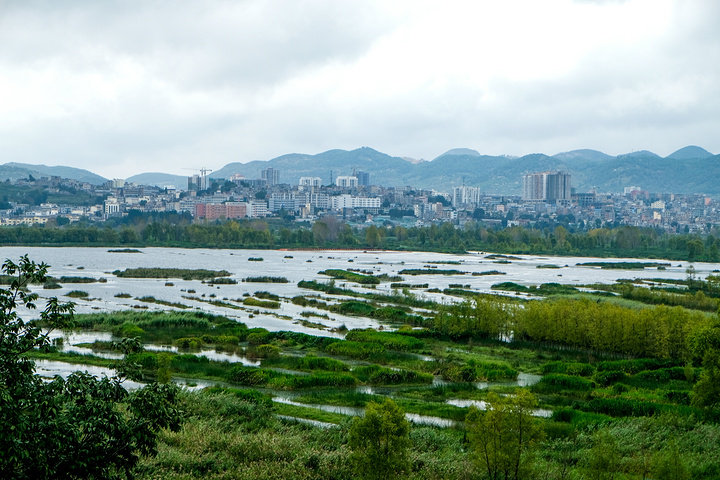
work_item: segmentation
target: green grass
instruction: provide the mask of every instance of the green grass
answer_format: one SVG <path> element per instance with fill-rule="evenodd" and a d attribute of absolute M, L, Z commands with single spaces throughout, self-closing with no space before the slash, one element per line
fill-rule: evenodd
<path fill-rule="evenodd" d="M 257 299 L 255 298 L 249 297 L 242 300 L 242 303 L 247 306 L 253 307 L 264 308 L 276 309 L 280 308 L 280 302 L 276 301 L 266 301 Z"/>
<path fill-rule="evenodd" d="M 277 414 L 282 415 L 301 418 L 328 423 L 339 424 L 347 420 L 348 416 L 339 413 L 327 412 L 316 408 L 285 404 L 278 402 L 273 406 Z"/>
<path fill-rule="evenodd" d="M 164 268 L 135 268 L 133 269 L 127 269 L 123 271 L 119 270 L 115 270 L 112 274 L 122 278 L 156 278 L 160 279 L 175 278 L 186 280 L 206 280 L 218 277 L 225 277 L 232 274 L 225 270 L 216 271 L 203 269 L 186 269 Z"/>
<path fill-rule="evenodd" d="M 242 280 L 243 282 L 254 283 L 289 283 L 288 279 L 285 277 L 258 276 L 257 276 L 253 277 L 247 277 Z"/>
<path fill-rule="evenodd" d="M 404 269 L 397 273 L 401 275 L 463 275 L 468 273 L 454 269 L 444 269 L 427 268 L 423 269 Z"/>
<path fill-rule="evenodd" d="M 66 296 L 73 298 L 79 298 L 86 299 L 89 297 L 89 293 L 84 291 L 77 290 L 73 290 L 67 293 L 66 292 Z"/>
<path fill-rule="evenodd" d="M 336 279 L 340 279 L 364 285 L 376 285 L 382 282 L 381 280 L 375 276 L 362 274 L 340 269 L 328 269 L 317 273 L 329 276 Z"/>

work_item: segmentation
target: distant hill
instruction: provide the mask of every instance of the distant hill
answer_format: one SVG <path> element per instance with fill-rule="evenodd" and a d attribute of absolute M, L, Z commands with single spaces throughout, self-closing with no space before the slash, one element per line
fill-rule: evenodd
<path fill-rule="evenodd" d="M 280 169 L 280 183 L 297 184 L 300 177 L 306 176 L 313 177 L 321 177 L 323 186 L 329 184 L 331 172 L 334 179 L 340 175 L 352 175 L 353 169 L 370 173 L 371 183 L 391 186 L 408 184 L 405 179 L 416 166 L 398 157 L 393 157 L 367 147 L 363 147 L 352 151 L 340 150 L 332 150 L 315 155 L 299 154 L 295 153 L 284 155 L 268 161 L 254 161 L 246 163 L 231 163 L 211 174 L 210 178 L 228 178 L 234 174 L 240 174 L 248 178 L 261 178 L 261 170 L 270 167 Z"/>
<path fill-rule="evenodd" d="M 486 193 L 509 195 L 520 195 L 522 174 L 558 170 L 568 171 L 572 176 L 572 185 L 579 192 L 595 189 L 599 192 L 621 192 L 625 186 L 635 185 L 651 192 L 684 193 L 702 193 L 720 197 L 720 157 L 696 146 L 687 146 L 664 158 L 645 150 L 613 156 L 595 150 L 583 149 L 560 153 L 550 156 L 540 153 L 531 154 L 520 157 L 483 155 L 474 150 L 463 148 L 449 150 L 431 161 L 410 162 L 407 158 L 393 157 L 368 147 L 348 151 L 336 149 L 314 155 L 295 153 L 285 155 L 266 161 L 254 161 L 247 163 L 230 163 L 210 174 L 211 178 L 228 178 L 238 173 L 249 179 L 261 179 L 261 170 L 270 167 L 280 170 L 280 182 L 295 185 L 302 176 L 320 177 L 324 186 L 339 175 L 352 175 L 353 169 L 370 173 L 370 184 L 385 186 L 406 186 L 450 192 L 453 186 L 476 186 Z M 9 163 L 0 166 L 0 180 L 55 175 L 101 185 L 107 180 L 88 171 L 74 168 Z M 160 173 L 143 173 L 127 178 L 129 182 L 187 189 L 187 177 Z"/>
<path fill-rule="evenodd" d="M 457 149 L 452 149 L 444 153 L 435 159 L 440 158 L 444 156 L 474 156 L 478 157 L 482 155 L 475 150 L 466 148 L 455 148 Z"/>
<path fill-rule="evenodd" d="M 400 186 L 405 185 L 448 192 L 455 186 L 477 186 L 487 193 L 519 195 L 521 191 L 521 179 L 523 174 L 542 171 L 563 170 L 571 173 L 573 186 L 578 191 L 621 192 L 625 186 L 636 185 L 651 192 L 702 193 L 720 196 L 720 184 L 714 180 L 720 175 L 720 158 L 698 147 L 686 147 L 665 158 L 646 150 L 637 151 L 622 155 L 612 156 L 596 150 L 584 149 L 560 153 L 550 156 L 539 153 L 519 157 L 483 155 L 474 150 L 462 148 L 449 150 L 433 160 L 413 164 L 402 158 L 392 157 L 367 147 L 350 151 L 334 150 L 315 155 L 289 154 L 271 160 L 229 164 L 210 175 L 215 178 L 226 178 L 237 172 L 248 178 L 260 178 L 261 169 L 271 167 L 279 169 L 281 183 L 296 184 L 301 176 L 316 176 L 322 178 L 323 185 L 330 183 L 330 171 L 334 176 L 351 174 L 353 168 L 371 173 L 371 183 L 386 186 Z"/>
<path fill-rule="evenodd" d="M 0 166 L 0 179 L 4 180 L 8 179 L 15 180 L 27 178 L 31 175 L 35 178 L 55 176 L 89 183 L 95 185 L 100 185 L 108 181 L 108 180 L 87 170 L 63 166 L 56 166 L 36 165 L 11 162 Z"/>
<path fill-rule="evenodd" d="M 588 149 L 583 149 L 559 153 L 552 157 L 567 162 L 581 162 L 585 163 L 589 162 L 609 160 L 615 158 L 611 156 L 599 151 Z"/>
<path fill-rule="evenodd" d="M 188 177 L 163 173 L 153 172 L 135 175 L 126 179 L 126 182 L 135 184 L 157 186 L 163 188 L 174 188 L 177 190 L 186 190 L 188 187 Z"/>
<path fill-rule="evenodd" d="M 667 157 L 665 157 L 680 160 L 701 159 L 705 159 L 713 156 L 713 154 L 704 149 L 700 147 L 694 146 L 687 146 L 676 151 Z"/>

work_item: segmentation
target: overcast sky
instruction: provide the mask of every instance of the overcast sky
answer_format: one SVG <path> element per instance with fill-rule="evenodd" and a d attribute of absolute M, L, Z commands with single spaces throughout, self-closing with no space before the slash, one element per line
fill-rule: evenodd
<path fill-rule="evenodd" d="M 720 154 L 720 2 L 715 0 L 572 0 L 410 1 L 382 0 L 116 1 L 0 0 L 0 161 L 83 167 L 111 179 L 151 171 L 188 175 L 190 167 L 218 169 L 228 163 L 270 159 L 286 153 L 319 153 L 333 148 L 354 149 L 365 145 L 394 156 L 431 159 L 452 148 L 467 147 L 485 154 L 557 153 L 587 147 L 615 155 L 645 149 L 664 156 L 686 145 L 697 145 Z"/>

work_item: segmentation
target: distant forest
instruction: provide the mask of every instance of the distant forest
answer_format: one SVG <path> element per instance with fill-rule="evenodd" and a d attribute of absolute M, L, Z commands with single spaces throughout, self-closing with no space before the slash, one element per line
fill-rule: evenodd
<path fill-rule="evenodd" d="M 64 225 L 0 227 L 0 245 L 140 247 L 235 248 L 256 248 L 383 249 L 463 253 L 467 251 L 489 251 L 497 253 L 656 258 L 675 260 L 720 262 L 720 232 L 702 236 L 691 234 L 670 234 L 660 229 L 614 226 L 575 231 L 562 225 L 530 228 L 521 227 L 489 228 L 481 222 L 470 222 L 460 229 L 450 223 L 436 224 L 427 227 L 379 226 L 373 225 L 363 228 L 354 228 L 334 217 L 324 217 L 313 224 L 292 222 L 279 219 L 265 220 L 221 221 L 210 223 L 193 223 L 190 214 L 142 214 L 138 212 L 121 219 L 112 219 L 102 224 L 80 222 Z"/>

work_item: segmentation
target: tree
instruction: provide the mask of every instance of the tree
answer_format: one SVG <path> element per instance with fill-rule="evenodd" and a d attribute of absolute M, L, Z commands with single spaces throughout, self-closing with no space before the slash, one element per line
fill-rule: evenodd
<path fill-rule="evenodd" d="M 45 382 L 35 374 L 34 362 L 25 355 L 32 349 L 48 347 L 48 335 L 54 329 L 72 325 L 73 303 L 60 303 L 52 297 L 40 315 L 40 321 L 23 321 L 17 314 L 17 308 L 34 309 L 38 296 L 27 291 L 27 284 L 45 282 L 48 266 L 30 261 L 26 254 L 17 265 L 8 259 L 2 266 L 2 273 L 14 277 L 8 289 L 0 289 L 0 432 L 0 471 L 4 477 L 21 479 L 50 478 L 129 478 L 141 455 L 155 453 L 157 431 L 165 427 L 178 428 L 180 417 L 176 405 L 179 389 L 173 385 L 151 385 L 131 393 L 124 389 L 120 376 L 98 379 L 86 373 L 74 372 L 66 380 L 56 376 L 51 382 Z M 43 333 L 40 324 L 49 329 Z"/>
<path fill-rule="evenodd" d="M 716 348 L 708 348 L 704 355 L 702 366 L 702 372 L 697 383 L 694 385 L 692 393 L 692 405 L 701 408 L 716 408 L 720 407 L 720 354 Z"/>
<path fill-rule="evenodd" d="M 397 404 L 388 398 L 381 404 L 372 401 L 367 405 L 364 417 L 355 419 L 349 433 L 349 444 L 353 451 L 351 458 L 358 476 L 369 479 L 386 479 L 395 477 L 409 469 L 408 453 L 409 443 L 409 426 L 404 414 Z"/>
<path fill-rule="evenodd" d="M 475 461 L 485 471 L 489 480 L 518 480 L 528 478 L 528 473 L 531 468 L 530 454 L 534 448 L 543 438 L 543 430 L 532 415 L 533 409 L 537 407 L 537 399 L 527 389 L 520 389 L 515 396 L 501 397 L 494 393 L 488 395 L 487 410 L 483 412 L 472 406 L 466 418 L 469 440 Z"/>
<path fill-rule="evenodd" d="M 681 455 L 675 442 L 671 442 L 670 446 L 665 450 L 655 459 L 654 466 L 654 475 L 657 480 L 689 480 L 690 476 Z"/>
<path fill-rule="evenodd" d="M 621 456 L 617 442 L 613 436 L 606 430 L 600 430 L 593 435 L 593 446 L 592 446 L 583 462 L 585 475 L 588 480 L 613 480 L 616 476 L 619 470 Z"/>
<path fill-rule="evenodd" d="M 368 246 L 372 247 L 376 247 L 379 245 L 381 238 L 379 229 L 374 225 L 370 225 L 372 226 L 367 227 L 365 233 L 365 241 Z"/>

